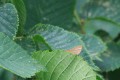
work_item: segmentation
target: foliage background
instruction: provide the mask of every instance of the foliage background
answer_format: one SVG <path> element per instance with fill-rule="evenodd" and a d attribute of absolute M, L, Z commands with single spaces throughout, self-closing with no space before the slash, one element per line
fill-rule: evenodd
<path fill-rule="evenodd" d="M 119 76 L 120 72 L 120 14 L 120 0 L 63 0 L 0 0 L 0 58 L 0 80 L 58 80 L 68 80 L 72 74 L 69 73 L 72 73 L 76 74 L 70 79 L 72 80 L 120 80 Z M 72 54 L 80 53 L 79 55 L 72 55 L 65 52 L 72 49 Z M 64 61 L 57 66 L 57 69 L 50 65 L 58 65 L 56 61 L 60 61 Z M 80 69 L 77 74 L 74 69 L 74 68 L 78 62 L 79 64 L 76 69 L 76 70 Z M 62 60 L 65 55 L 69 56 L 64 60 Z M 47 64 L 45 63 L 49 60 L 50 56 L 53 56 Z M 81 69 L 82 65 L 85 65 L 84 70 Z M 81 46 L 83 47 L 81 53 L 80 51 Z M 64 70 L 65 67 L 68 67 L 67 70 Z M 65 73 L 61 73 L 62 69 Z M 36 73 L 41 71 L 41 73 L 36 74 Z M 42 59 L 44 53 L 45 57 Z M 81 73 L 85 75 L 80 76 Z M 59 73 L 61 76 L 57 77 Z M 54 74 L 54 72 L 57 73 L 58 74 Z M 48 74 L 46 71 L 47 68 Z M 73 63 L 70 62 L 75 62 Z"/>

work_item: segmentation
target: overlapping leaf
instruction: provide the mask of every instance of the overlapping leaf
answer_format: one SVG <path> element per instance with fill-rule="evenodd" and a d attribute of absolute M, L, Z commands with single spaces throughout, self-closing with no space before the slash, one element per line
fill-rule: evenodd
<path fill-rule="evenodd" d="M 86 2 L 84 1 L 84 5 L 78 5 L 80 6 L 78 11 L 82 18 L 88 18 L 103 17 L 109 19 L 115 22 L 118 22 L 119 24 L 120 18 L 120 14 L 119 16 L 120 12 L 120 11 L 118 11 L 120 8 L 120 4 L 119 6 L 120 1 L 118 0 L 102 0 L 98 1 L 94 0 L 86 0 Z M 77 0 L 82 2 L 84 0 L 79 0 Z"/>
<path fill-rule="evenodd" d="M 113 38 L 117 37 L 120 32 L 120 25 L 117 24 L 110 21 L 105 20 L 101 19 L 93 19 L 86 21 L 86 22 L 84 26 L 87 33 L 88 34 L 93 34 L 99 30 L 101 30 L 105 31 Z"/>
<path fill-rule="evenodd" d="M 24 78 L 33 76 L 37 72 L 40 70 L 42 70 L 43 72 L 44 68 L 42 65 L 38 64 L 37 63 L 37 62 L 30 57 L 25 50 L 24 50 L 18 45 L 8 37 L 2 33 L 0 33 L 0 66 L 5 69 L 11 71 L 11 72 Z"/>
<path fill-rule="evenodd" d="M 26 11 L 25 6 L 23 0 L 11 0 L 11 4 L 12 2 L 15 6 L 17 10 L 19 17 L 19 26 L 18 33 L 19 35 L 23 34 L 25 24 L 26 20 Z"/>
<path fill-rule="evenodd" d="M 114 43 L 109 43 L 108 45 L 109 49 L 107 51 L 100 55 L 98 60 L 95 60 L 96 65 L 99 66 L 102 71 L 107 71 L 105 72 L 116 70 L 114 69 L 120 68 L 120 45 L 118 45 Z"/>
<path fill-rule="evenodd" d="M 79 46 L 83 44 L 79 36 L 74 33 L 73 33 L 66 31 L 63 29 L 56 26 L 41 24 L 39 24 L 35 26 L 34 29 L 32 29 L 31 33 L 30 31 L 31 35 L 36 36 L 34 35 L 38 35 L 35 37 L 40 37 L 38 38 L 33 38 L 36 40 L 40 42 L 44 41 L 44 44 L 48 45 L 46 46 L 53 50 L 60 49 L 64 50 L 68 50 L 77 46 Z M 40 38 L 41 36 L 43 38 Z M 42 44 L 38 45 L 41 46 L 41 45 Z"/>
<path fill-rule="evenodd" d="M 86 2 L 84 1 L 84 5 L 79 5 L 79 10 L 77 9 L 82 19 L 86 19 L 89 18 L 89 19 L 86 24 L 88 25 L 84 27 L 86 28 L 85 29 L 88 33 L 88 34 L 92 32 L 92 33 L 99 29 L 101 29 L 109 33 L 112 38 L 115 38 L 120 32 L 120 14 L 119 16 L 120 12 L 119 10 L 120 8 L 120 4 L 119 6 L 120 1 L 118 0 L 98 0 L 100 1 L 92 0 L 86 0 Z M 97 17 L 102 18 L 104 18 L 104 20 L 102 19 L 96 19 L 98 20 L 94 19 L 94 20 L 90 18 L 99 18 Z M 83 1 L 84 0 L 77 0 L 79 1 Z M 114 29 L 115 31 L 115 32 L 113 31 Z M 89 32 L 88 30 L 89 28 Z"/>
<path fill-rule="evenodd" d="M 30 38 L 23 38 L 19 39 L 19 38 L 15 40 L 16 42 L 17 43 L 25 50 L 30 54 L 31 53 L 35 51 L 36 51 L 36 45 L 34 41 Z"/>
<path fill-rule="evenodd" d="M 39 25 L 36 25 L 32 31 L 31 30 L 31 34 L 35 37 L 33 37 L 34 41 L 38 43 L 38 48 L 41 50 L 63 50 L 67 51 L 76 47 L 81 46 L 83 47 L 82 50 L 80 50 L 81 53 L 80 54 L 89 64 L 89 65 L 93 67 L 97 70 L 99 69 L 94 65 L 94 64 L 89 55 L 86 49 L 85 50 L 85 46 L 83 42 L 83 40 L 82 42 L 80 36 L 74 33 L 69 32 L 63 29 L 56 26 L 41 24 L 37 24 Z"/>
<path fill-rule="evenodd" d="M 93 59 L 94 61 L 97 57 L 98 59 L 98 55 L 105 51 L 107 48 L 106 46 L 100 38 L 96 36 L 92 35 L 81 35 L 81 39 L 84 43 L 84 48 L 80 54 L 89 64 L 92 68 L 93 67 L 94 70 L 100 71 L 100 69 L 94 64 Z"/>
<path fill-rule="evenodd" d="M 35 0 L 37 1 L 31 0 L 24 0 L 26 6 L 27 12 L 27 19 L 26 30 L 30 29 L 30 28 L 38 23 L 40 23 L 40 22 L 45 24 L 48 23 L 46 24 L 51 24 L 56 26 L 60 26 L 66 28 L 70 25 L 72 24 L 73 14 L 75 4 L 75 0 L 51 0 L 47 1 L 49 0 Z"/>
<path fill-rule="evenodd" d="M 96 57 L 98 56 L 96 55 L 100 55 L 99 54 L 104 52 L 107 48 L 107 47 L 103 41 L 98 37 L 93 35 L 83 35 L 83 37 L 81 38 L 85 45 L 85 46 L 87 49 L 89 53 L 90 57 L 92 57 L 94 59 Z"/>
<path fill-rule="evenodd" d="M 39 79 L 48 80 L 96 80 L 96 76 L 95 74 L 85 61 L 79 56 L 76 56 L 66 52 L 62 51 L 54 51 L 52 52 L 46 51 L 42 52 L 43 53 L 39 52 L 36 52 L 33 56 L 33 57 L 47 67 L 48 72 L 46 73 L 42 73 L 42 78 L 41 75 L 38 74 Z"/>
<path fill-rule="evenodd" d="M 4 32 L 6 34 L 10 37 L 13 38 L 11 37 L 15 36 L 18 28 L 18 20 L 17 9 L 16 11 L 15 6 L 9 3 L 5 4 L 0 7 L 0 32 Z"/>

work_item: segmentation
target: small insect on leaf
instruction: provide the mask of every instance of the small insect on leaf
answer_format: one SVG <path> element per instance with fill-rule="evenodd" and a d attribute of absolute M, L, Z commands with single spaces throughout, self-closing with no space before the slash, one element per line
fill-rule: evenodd
<path fill-rule="evenodd" d="M 71 49 L 65 51 L 68 52 L 69 52 L 76 55 L 79 55 L 82 50 L 82 46 L 77 46 Z"/>

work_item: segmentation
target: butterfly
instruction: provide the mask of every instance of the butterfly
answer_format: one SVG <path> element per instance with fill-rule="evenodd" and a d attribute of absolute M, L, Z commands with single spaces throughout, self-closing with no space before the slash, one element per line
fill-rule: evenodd
<path fill-rule="evenodd" d="M 82 46 L 77 46 L 71 49 L 65 51 L 68 52 L 69 52 L 76 55 L 79 55 L 82 50 Z"/>

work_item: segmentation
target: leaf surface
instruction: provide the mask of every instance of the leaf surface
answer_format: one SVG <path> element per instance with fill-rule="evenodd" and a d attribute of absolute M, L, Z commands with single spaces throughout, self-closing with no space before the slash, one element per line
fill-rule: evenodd
<path fill-rule="evenodd" d="M 83 5 L 80 5 L 80 3 L 76 3 L 78 4 L 77 7 L 77 11 L 79 14 L 81 18 L 81 19 L 85 20 L 89 19 L 87 22 L 85 21 L 85 29 L 88 34 L 93 33 L 98 30 L 103 30 L 109 33 L 110 35 L 113 39 L 117 37 L 120 32 L 120 14 L 119 16 L 120 12 L 119 10 L 120 8 L 120 0 L 98 0 L 100 1 L 92 0 L 78 0 L 78 2 L 82 2 L 81 4 Z M 101 19 L 93 19 L 95 18 L 103 18 Z"/>
<path fill-rule="evenodd" d="M 17 44 L 13 41 L 7 36 L 2 33 L 0 33 L 0 67 L 1 67 L 11 72 L 24 78 L 28 78 L 29 76 L 29 78 L 34 75 L 35 75 L 35 73 L 40 71 L 44 71 L 45 69 L 42 65 L 37 63 L 37 61 L 36 61 L 29 56 L 28 53 Z"/>
<path fill-rule="evenodd" d="M 35 0 L 37 1 L 31 0 L 24 0 L 25 6 L 26 4 L 27 14 L 27 23 L 25 29 L 28 30 L 35 25 L 39 23 L 49 24 L 62 27 L 65 28 L 67 28 L 71 26 L 73 18 L 73 14 L 75 5 L 75 0 L 51 0 L 47 1 L 49 0 Z"/>
<path fill-rule="evenodd" d="M 84 27 L 84 28 L 88 35 L 89 34 L 93 34 L 99 30 L 101 30 L 105 31 L 109 34 L 111 38 L 116 38 L 120 32 L 120 25 L 117 24 L 113 22 L 105 20 L 106 19 L 91 19 L 87 21 L 86 20 Z"/>
<path fill-rule="evenodd" d="M 74 33 L 70 32 L 58 27 L 58 26 L 47 25 L 43 24 L 39 24 L 35 26 L 34 29 L 32 29 L 31 33 L 33 37 L 34 41 L 38 43 L 38 48 L 41 50 L 61 50 L 68 51 L 74 54 L 80 54 L 89 64 L 90 65 L 95 68 L 96 67 L 93 62 L 90 56 L 89 57 L 90 53 L 89 55 L 87 50 L 86 52 L 85 46 L 80 36 Z"/>
<path fill-rule="evenodd" d="M 96 75 L 90 67 L 80 56 L 76 56 L 66 52 L 62 51 L 53 51 L 51 52 L 47 51 L 43 51 L 45 52 L 40 53 L 42 52 L 36 52 L 33 56 L 35 59 L 41 62 L 46 66 L 48 71 L 47 73 L 43 73 L 43 75 L 42 79 L 45 80 L 96 80 Z M 41 76 L 39 75 L 38 75 L 39 77 Z"/>
<path fill-rule="evenodd" d="M 38 40 L 40 43 L 41 39 L 42 37 L 43 38 L 45 44 L 51 48 L 51 50 L 57 50 L 61 49 L 64 50 L 68 50 L 73 48 L 77 46 L 79 46 L 83 44 L 80 38 L 77 34 L 70 32 L 67 31 L 63 29 L 58 27 L 59 26 L 55 26 L 47 24 L 48 25 L 43 24 L 39 24 L 35 26 L 30 33 L 31 33 L 32 36 L 38 35 L 35 37 L 41 37 L 41 38 L 34 38 L 35 40 L 40 39 Z"/>
<path fill-rule="evenodd" d="M 0 7 L 0 32 L 2 32 L 8 35 L 9 37 L 14 38 L 12 37 L 17 35 L 16 34 L 18 27 L 18 18 L 17 11 L 14 5 L 10 4 L 11 3 L 7 3 L 1 6 Z"/>
<path fill-rule="evenodd" d="M 95 57 L 96 57 L 100 54 L 107 50 L 107 45 L 98 37 L 94 35 L 82 35 L 82 38 L 81 38 L 84 43 L 87 50 L 90 56 L 91 57 L 93 58 L 91 59 L 95 59 Z"/>
<path fill-rule="evenodd" d="M 11 0 L 11 4 L 12 2 L 15 6 L 17 10 L 19 18 L 19 27 L 18 25 L 19 29 L 18 27 L 18 33 L 19 35 L 23 34 L 24 30 L 24 28 L 26 20 L 26 10 L 23 0 Z"/>
<path fill-rule="evenodd" d="M 108 46 L 108 50 L 100 55 L 99 54 L 99 58 L 96 60 L 95 61 L 95 62 L 98 67 L 100 67 L 101 70 L 106 72 L 115 70 L 116 69 L 120 68 L 120 45 L 118 45 L 114 43 L 109 43 Z"/>

